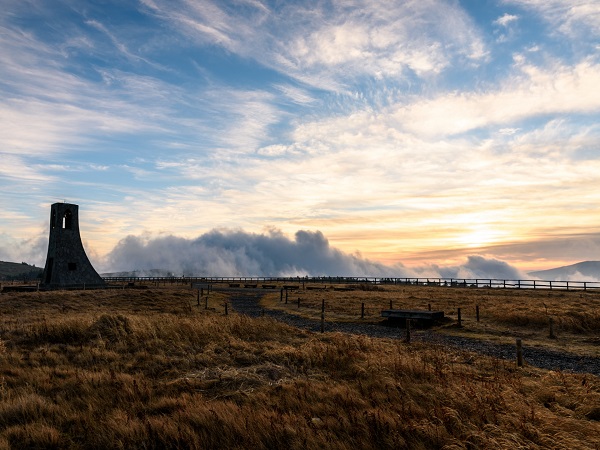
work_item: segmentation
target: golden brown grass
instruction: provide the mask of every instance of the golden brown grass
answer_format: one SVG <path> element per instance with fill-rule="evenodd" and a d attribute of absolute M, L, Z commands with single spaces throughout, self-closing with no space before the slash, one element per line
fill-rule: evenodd
<path fill-rule="evenodd" d="M 352 290 L 336 290 L 334 286 L 328 286 L 327 290 L 298 290 L 288 295 L 288 303 L 281 302 L 279 293 L 271 293 L 262 300 L 264 306 L 315 319 L 320 319 L 322 299 L 326 301 L 326 321 L 352 321 L 381 322 L 381 310 L 390 308 L 390 301 L 394 309 L 416 309 L 427 310 L 430 304 L 433 310 L 440 310 L 456 324 L 458 307 L 460 307 L 463 327 L 448 326 L 437 329 L 443 333 L 467 336 L 502 343 L 514 343 L 515 337 L 523 338 L 527 344 L 590 356 L 600 357 L 600 291 L 564 291 L 554 290 L 467 288 L 428 286 L 359 285 Z M 554 339 L 549 339 L 551 318 L 554 322 Z M 364 302 L 366 316 L 361 321 L 361 306 Z M 480 322 L 476 322 L 476 305 L 480 311 Z"/>
<path fill-rule="evenodd" d="M 0 294 L 0 448 L 225 448 L 356 449 L 407 448 L 550 448 L 567 449 L 600 448 L 600 378 L 588 375 L 576 375 L 532 369 L 517 370 L 513 364 L 436 346 L 332 333 L 311 334 L 265 318 L 253 319 L 235 314 L 224 316 L 220 305 L 227 295 L 211 293 L 209 310 L 197 305 L 196 292 L 183 288 L 140 290 L 16 293 Z"/>

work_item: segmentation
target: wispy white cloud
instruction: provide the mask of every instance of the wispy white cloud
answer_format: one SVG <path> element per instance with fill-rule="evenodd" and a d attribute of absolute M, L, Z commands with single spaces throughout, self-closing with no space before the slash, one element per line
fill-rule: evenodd
<path fill-rule="evenodd" d="M 212 98 L 221 97 L 214 103 L 219 105 L 220 112 L 223 116 L 220 126 L 224 127 L 223 132 L 218 140 L 222 148 L 218 157 L 227 157 L 227 153 L 231 150 L 244 153 L 254 152 L 269 136 L 269 126 L 279 122 L 281 113 L 274 104 L 275 100 L 272 94 L 264 91 L 251 91 L 227 90 L 210 93 Z"/>
<path fill-rule="evenodd" d="M 97 55 L 108 54 L 110 58 L 115 59 L 119 57 L 123 58 L 133 63 L 143 63 L 155 69 L 166 71 L 170 70 L 167 67 L 150 60 L 143 55 L 142 48 L 138 47 L 137 53 L 129 49 L 127 43 L 130 39 L 132 43 L 137 44 L 136 40 L 131 40 L 130 33 L 126 33 L 123 37 L 119 36 L 109 29 L 106 24 L 94 19 L 87 19 L 85 24 L 106 36 L 113 48 L 100 50 L 99 48 L 95 48 L 88 37 L 84 35 L 73 38 L 67 38 L 61 48 L 65 49 L 76 48 L 83 50 L 93 50 Z M 113 49 L 117 50 L 116 54 Z"/>
<path fill-rule="evenodd" d="M 310 104 L 316 102 L 316 98 L 312 95 L 306 90 L 287 84 L 278 84 L 274 86 L 274 87 L 295 103 L 301 105 L 305 105 Z"/>
<path fill-rule="evenodd" d="M 560 32 L 572 36 L 577 36 L 584 32 L 590 31 L 596 35 L 600 33 L 600 4 L 595 0 L 503 0 L 507 4 L 517 5 L 537 11 L 541 16 L 555 27 Z"/>
<path fill-rule="evenodd" d="M 582 113 L 587 114 L 600 112 L 600 91 L 594 88 L 600 83 L 600 65 L 591 60 L 585 60 L 574 66 L 568 66 L 557 64 L 551 67 L 539 67 L 522 63 L 518 64 L 518 75 L 504 84 L 501 89 L 479 92 L 452 92 L 430 99 L 420 100 L 398 108 L 394 115 L 398 122 L 405 129 L 421 135 L 436 135 L 440 136 L 458 134 L 493 125 L 513 125 L 524 119 L 550 114 Z"/>
<path fill-rule="evenodd" d="M 235 13 L 227 10 L 226 5 L 209 0 L 199 3 L 188 0 L 182 0 L 176 3 L 166 3 L 160 0 L 142 0 L 141 3 L 158 16 L 173 23 L 178 27 L 183 27 L 191 37 L 205 42 L 218 44 L 233 52 L 240 52 L 245 38 L 251 38 L 253 34 L 253 25 L 258 25 L 261 19 L 250 13 L 236 19 Z M 251 8 L 250 11 L 261 15 L 265 13 L 263 5 Z"/>
<path fill-rule="evenodd" d="M 30 165 L 22 158 L 17 155 L 7 154 L 0 153 L 2 156 L 2 164 L 0 164 L 0 179 L 4 178 L 10 180 L 11 182 L 30 183 L 46 183 L 56 181 L 56 178 L 48 175 L 41 171 L 39 165 L 37 168 Z"/>
<path fill-rule="evenodd" d="M 497 28 L 493 31 L 497 35 L 496 40 L 497 43 L 506 43 L 514 37 L 515 33 L 515 23 L 519 20 L 519 16 L 506 13 L 493 22 L 493 23 Z"/>
<path fill-rule="evenodd" d="M 103 85 L 72 74 L 67 67 L 69 62 L 60 51 L 54 47 L 20 31 L 4 28 L 4 32 L 0 34 L 0 45 L 5 50 L 0 54 L 3 98 L 0 102 L 0 127 L 3 152 L 21 155 L 48 155 L 64 152 L 69 146 L 86 143 L 96 133 L 129 133 L 156 128 L 159 122 L 156 118 L 168 119 L 168 114 L 161 104 L 164 99 L 156 99 L 157 82 L 150 83 L 147 77 L 124 76 L 118 72 L 103 71 Z"/>
<path fill-rule="evenodd" d="M 503 128 L 498 131 L 500 134 L 507 135 L 513 135 L 519 131 L 521 129 L 517 128 Z"/>
<path fill-rule="evenodd" d="M 494 21 L 494 24 L 499 25 L 503 27 L 507 27 L 510 24 L 518 20 L 520 18 L 516 15 L 514 15 L 506 13 Z"/>
<path fill-rule="evenodd" d="M 284 56 L 296 67 L 303 70 L 335 68 L 342 69 L 350 76 L 365 74 L 372 76 L 398 76 L 408 69 L 420 75 L 438 73 L 447 66 L 452 58 L 458 55 L 473 59 L 481 59 L 485 54 L 482 41 L 470 19 L 459 9 L 443 1 L 407 2 L 391 4 L 356 1 L 351 4 L 338 2 L 332 11 L 321 11 L 321 22 L 317 21 L 313 27 L 298 33 L 291 41 Z"/>
<path fill-rule="evenodd" d="M 0 67 L 5 93 L 0 101 L 0 129 L 2 153 L 34 157 L 42 156 L 48 160 L 76 149 L 94 148 L 101 136 L 156 134 L 171 135 L 181 143 L 200 149 L 211 145 L 239 151 L 253 152 L 267 136 L 269 126 L 278 121 L 273 95 L 266 92 L 232 89 L 214 85 L 208 90 L 187 91 L 158 78 L 125 71 L 117 68 L 97 68 L 96 72 L 100 79 L 90 79 L 74 75 L 68 70 L 69 59 L 58 49 L 30 35 L 8 28 L 0 37 L 6 51 L 0 56 L 5 64 Z M 283 89 L 297 101 L 309 101 L 299 88 L 288 87 Z M 30 170 L 19 173 L 29 174 Z"/>
<path fill-rule="evenodd" d="M 216 44 L 245 57 L 251 57 L 264 64 L 310 85 L 325 89 L 342 90 L 348 81 L 356 77 L 396 77 L 408 70 L 420 76 L 438 73 L 448 66 L 452 58 L 461 57 L 475 61 L 483 58 L 488 54 L 482 39 L 467 14 L 455 5 L 445 1 L 413 1 L 390 4 L 358 0 L 315 5 L 295 4 L 281 5 L 268 10 L 263 4 L 248 2 L 249 8 L 233 11 L 227 3 L 203 2 L 200 8 L 194 3 L 182 1 L 177 3 L 152 0 L 143 3 L 160 17 L 173 23 L 173 27 L 182 28 L 192 38 Z"/>

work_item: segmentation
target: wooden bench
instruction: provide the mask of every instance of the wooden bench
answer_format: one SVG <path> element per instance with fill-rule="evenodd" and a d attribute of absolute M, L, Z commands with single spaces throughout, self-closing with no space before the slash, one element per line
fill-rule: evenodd
<path fill-rule="evenodd" d="M 257 284 L 244 284 L 244 287 L 247 288 L 257 288 Z"/>
<path fill-rule="evenodd" d="M 325 290 L 328 288 L 325 286 L 306 286 L 306 289 L 309 290 Z"/>
<path fill-rule="evenodd" d="M 229 283 L 229 287 L 231 288 L 240 287 L 240 283 Z"/>
<path fill-rule="evenodd" d="M 264 289 L 275 289 L 276 287 L 276 285 L 267 284 L 263 284 L 262 287 Z"/>
<path fill-rule="evenodd" d="M 424 325 L 432 325 L 435 321 L 440 321 L 444 319 L 444 311 L 411 310 L 401 310 L 389 309 L 381 311 L 381 316 L 388 319 L 390 321 L 400 321 L 413 320 Z"/>
<path fill-rule="evenodd" d="M 287 290 L 298 290 L 299 288 L 299 286 L 297 285 L 284 285 L 283 288 Z"/>

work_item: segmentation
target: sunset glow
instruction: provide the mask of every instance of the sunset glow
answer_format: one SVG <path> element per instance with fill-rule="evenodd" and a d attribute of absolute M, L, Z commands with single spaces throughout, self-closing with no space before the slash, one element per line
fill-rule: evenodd
<path fill-rule="evenodd" d="M 299 230 L 322 233 L 331 248 L 392 267 L 432 267 L 462 264 L 470 254 L 497 259 L 524 271 L 600 259 L 600 9 L 597 1 L 544 0 L 426 1 L 381 2 L 364 0 L 315 2 L 141 0 L 137 2 L 58 2 L 5 0 L 0 27 L 0 259 L 44 264 L 50 203 L 63 201 L 79 204 L 82 234 L 90 256 L 103 270 L 113 270 L 107 256 L 127 235 L 147 240 L 171 235 L 192 240 L 218 229 L 293 238 Z"/>

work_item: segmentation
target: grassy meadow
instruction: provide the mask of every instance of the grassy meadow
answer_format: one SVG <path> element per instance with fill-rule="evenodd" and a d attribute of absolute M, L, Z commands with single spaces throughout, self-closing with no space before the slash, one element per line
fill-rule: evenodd
<path fill-rule="evenodd" d="M 381 322 L 381 310 L 392 308 L 397 309 L 436 310 L 444 312 L 450 323 L 436 329 L 441 333 L 475 338 L 498 343 L 514 343 L 516 338 L 520 338 L 529 345 L 569 352 L 586 356 L 600 357 L 600 290 L 576 291 L 537 289 L 467 288 L 432 286 L 362 284 L 364 285 L 341 285 L 309 286 L 313 289 L 300 289 L 288 292 L 288 301 L 277 292 L 264 297 L 262 302 L 265 307 L 283 310 L 289 313 L 317 320 L 321 317 L 322 300 L 325 300 L 326 321 L 367 322 Z M 461 311 L 462 328 L 456 326 L 459 307 Z M 552 321 L 553 338 L 549 340 L 550 332 L 550 321 Z M 479 323 L 475 314 L 479 307 Z M 364 305 L 364 316 L 361 318 Z"/>
<path fill-rule="evenodd" d="M 513 448 L 600 449 L 600 378 L 590 375 L 547 371 L 530 367 L 517 369 L 513 363 L 434 345 L 331 333 L 309 333 L 266 318 L 254 319 L 222 311 L 228 293 L 215 291 L 209 295 L 209 309 L 196 305 L 197 292 L 185 287 L 154 287 L 147 289 L 6 293 L 0 294 L 0 448 L 114 449 L 213 448 L 242 449 L 410 449 Z M 466 332 L 500 338 L 503 330 L 535 334 L 542 340 L 547 322 L 529 318 L 527 307 L 539 312 L 538 300 L 529 302 L 530 292 L 472 290 L 469 299 L 458 290 L 408 287 L 360 288 L 353 291 L 297 291 L 286 304 L 279 301 L 279 291 L 269 293 L 264 299 L 266 307 L 286 308 L 293 313 L 320 316 L 321 299 L 326 296 L 328 320 L 359 320 L 361 302 L 368 303 L 366 320 L 377 320 L 378 310 L 389 307 L 390 298 L 396 307 L 443 309 L 449 315 L 458 306 L 466 311 L 476 303 L 482 304 L 480 324 L 464 312 L 465 331 L 456 331 L 449 327 L 441 332 Z M 558 338 L 551 341 L 554 346 L 566 334 L 590 338 L 598 335 L 597 295 L 546 292 L 543 298 L 549 314 L 556 316 Z M 597 346 L 591 341 L 579 351 Z"/>

